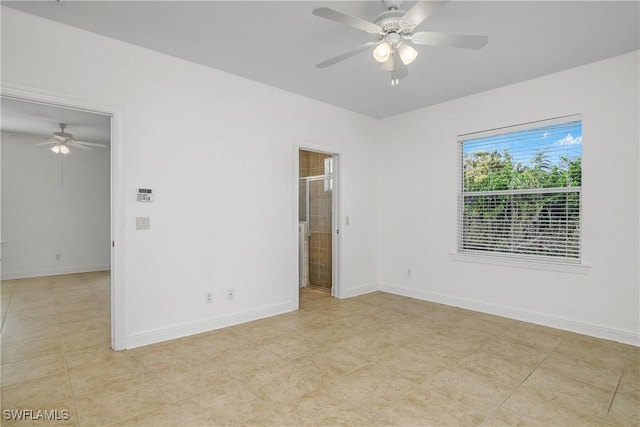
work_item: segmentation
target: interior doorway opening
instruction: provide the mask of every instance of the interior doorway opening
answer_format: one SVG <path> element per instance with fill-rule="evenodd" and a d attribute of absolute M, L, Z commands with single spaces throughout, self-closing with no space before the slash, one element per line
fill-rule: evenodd
<path fill-rule="evenodd" d="M 331 154 L 304 150 L 299 150 L 299 216 L 298 220 L 299 244 L 299 288 L 307 288 L 335 295 L 334 282 L 335 273 L 334 264 L 334 235 L 335 191 L 336 181 L 334 175 L 334 168 L 335 156 Z"/>
<path fill-rule="evenodd" d="M 114 110 L 102 108 L 50 94 L 45 94 L 25 88 L 5 87 L 2 94 L 3 167 L 11 163 L 15 168 L 2 168 L 3 196 L 2 217 L 2 279 L 26 286 L 31 282 L 50 286 L 55 304 L 55 316 L 63 316 L 72 304 L 65 304 L 56 292 L 87 302 L 100 316 L 107 312 L 106 339 L 114 350 L 122 349 L 121 345 L 117 345 L 113 316 L 114 272 L 113 249 L 114 235 L 114 185 L 118 165 L 114 163 Z M 28 169 L 28 178 L 16 179 L 18 173 L 25 176 Z M 29 195 L 33 200 L 26 200 L 21 194 Z M 92 313 L 89 309 L 83 311 L 88 316 Z M 96 335 L 104 328 L 95 328 Z"/>

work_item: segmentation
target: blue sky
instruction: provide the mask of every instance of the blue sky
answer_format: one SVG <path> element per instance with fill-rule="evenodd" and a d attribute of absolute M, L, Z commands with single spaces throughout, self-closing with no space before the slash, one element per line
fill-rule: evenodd
<path fill-rule="evenodd" d="M 542 150 L 546 153 L 551 164 L 561 164 L 560 156 L 563 156 L 574 159 L 582 156 L 582 126 L 581 121 L 562 124 L 522 131 L 482 138 L 468 140 L 464 142 L 463 153 L 465 157 L 475 152 L 490 151 L 497 151 L 502 154 L 505 150 L 510 153 L 515 163 L 520 163 L 524 166 L 530 165 L 532 160 L 538 152 Z"/>

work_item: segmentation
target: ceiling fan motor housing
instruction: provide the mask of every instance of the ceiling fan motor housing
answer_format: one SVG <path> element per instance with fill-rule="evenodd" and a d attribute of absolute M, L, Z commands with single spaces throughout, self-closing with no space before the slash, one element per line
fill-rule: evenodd
<path fill-rule="evenodd" d="M 414 27 L 405 23 L 402 19 L 406 12 L 402 10 L 393 9 L 382 13 L 374 21 L 374 23 L 383 29 L 383 34 L 379 35 L 380 38 L 384 38 L 388 33 L 396 33 L 407 36 L 412 32 Z"/>

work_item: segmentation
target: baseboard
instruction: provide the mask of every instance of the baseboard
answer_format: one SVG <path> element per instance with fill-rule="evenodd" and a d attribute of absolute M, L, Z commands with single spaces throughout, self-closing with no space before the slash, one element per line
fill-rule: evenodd
<path fill-rule="evenodd" d="M 391 284 L 384 283 L 379 285 L 379 290 L 394 294 L 462 308 L 541 325 L 618 342 L 636 346 L 640 346 L 640 334 L 636 332 L 618 330 L 605 327 L 530 311 L 517 309 L 510 307 L 496 305 L 435 293 L 405 287 Z"/>
<path fill-rule="evenodd" d="M 157 343 L 215 330 L 248 322 L 278 315 L 293 311 L 297 309 L 297 304 L 294 302 L 285 302 L 245 311 L 216 317 L 193 323 L 178 325 L 166 328 L 138 333 L 127 337 L 125 341 L 125 348 L 129 349 Z"/>
<path fill-rule="evenodd" d="M 13 272 L 2 272 L 1 280 L 9 280 L 38 277 L 62 275 L 110 270 L 111 268 L 110 264 L 104 264 L 100 265 L 76 266 L 53 268 L 49 269 Z"/>
<path fill-rule="evenodd" d="M 363 285 L 355 287 L 345 289 L 340 298 L 349 298 L 369 293 L 374 292 L 379 290 L 378 284 L 366 284 L 368 285 Z"/>

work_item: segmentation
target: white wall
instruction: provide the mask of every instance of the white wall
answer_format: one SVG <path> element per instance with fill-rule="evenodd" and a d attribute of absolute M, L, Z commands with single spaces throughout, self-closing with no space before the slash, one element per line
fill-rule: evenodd
<path fill-rule="evenodd" d="M 498 314 L 631 343 L 639 344 L 639 217 L 638 213 L 639 181 L 639 54 L 635 52 L 626 55 L 383 120 L 379 124 L 379 202 L 379 272 L 382 289 L 397 293 Z M 453 259 L 450 254 L 456 250 L 456 135 L 567 115 L 583 113 L 583 155 L 582 246 L 584 262 L 591 265 L 586 274 L 549 271 L 463 262 Z"/>
<path fill-rule="evenodd" d="M 109 150 L 97 149 L 89 151 L 73 150 L 67 155 L 56 155 L 45 146 L 36 146 L 33 140 L 16 138 L 3 132 L 1 138 L 2 162 L 1 166 L 2 180 L 1 202 L 2 218 L 2 279 L 7 279 L 104 270 L 110 268 L 110 173 Z"/>
<path fill-rule="evenodd" d="M 297 161 L 294 147 L 303 141 L 341 153 L 342 195 L 341 219 L 349 214 L 352 223 L 341 232 L 340 281 L 343 296 L 374 288 L 376 281 L 375 263 L 376 193 L 375 151 L 371 150 L 370 130 L 374 120 L 218 71 L 2 7 L 2 82 L 55 92 L 90 104 L 119 106 L 121 115 L 125 223 L 124 242 L 116 242 L 116 252 L 125 250 L 126 262 L 121 267 L 124 281 L 126 330 L 124 347 L 132 347 L 296 309 L 297 305 L 297 184 L 294 180 Z M 134 191 L 137 186 L 150 186 L 157 192 L 153 204 L 134 203 Z M 135 216 L 151 216 L 151 230 L 135 231 Z M 60 56 L 60 47 L 64 45 L 65 67 L 50 67 Z M 227 302 L 226 289 L 235 288 L 235 299 Z M 207 291 L 213 292 L 214 303 L 204 304 Z"/>

